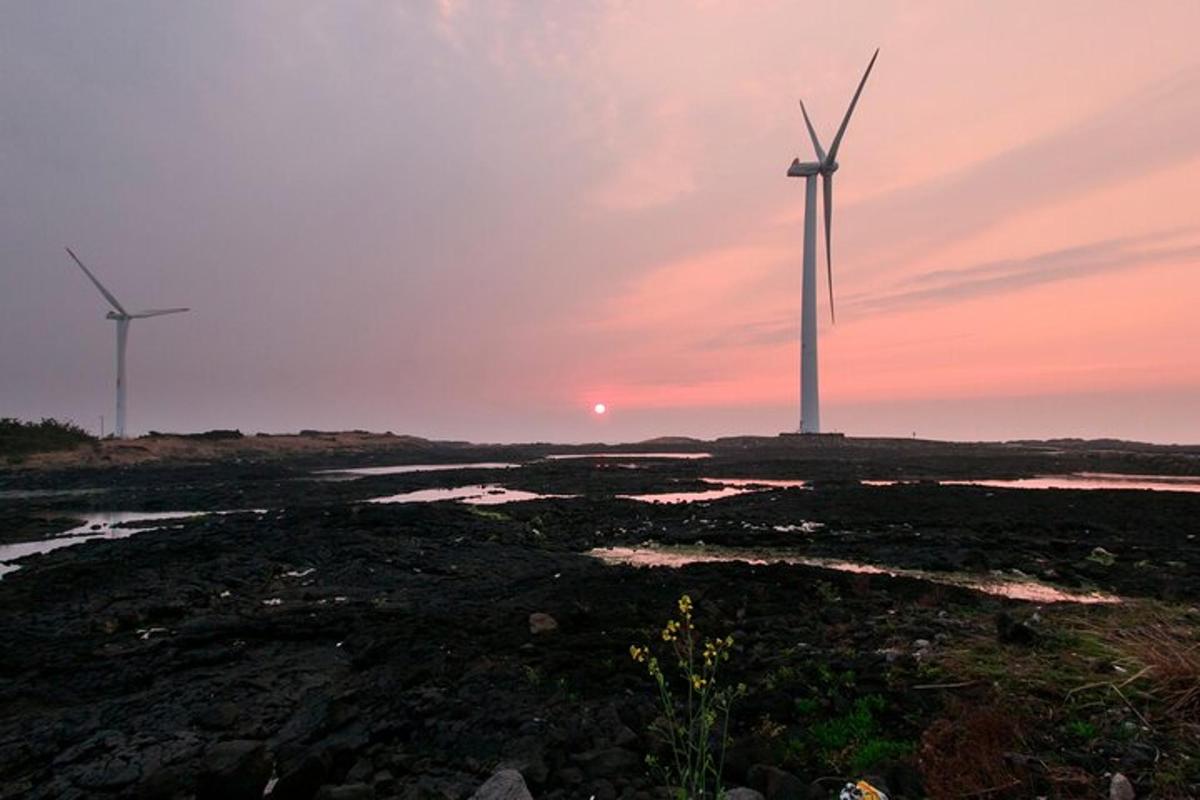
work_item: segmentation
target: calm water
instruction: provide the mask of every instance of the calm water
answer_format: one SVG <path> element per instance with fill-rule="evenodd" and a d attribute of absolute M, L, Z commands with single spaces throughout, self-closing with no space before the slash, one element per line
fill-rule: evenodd
<path fill-rule="evenodd" d="M 651 503 L 672 504 L 710 501 L 743 494 L 754 491 L 750 489 L 731 486 L 708 490 L 680 492 L 657 493 L 634 495 L 617 495 L 619 498 Z"/>
<path fill-rule="evenodd" d="M 468 469 L 508 469 L 519 468 L 521 464 L 492 462 L 478 462 L 476 463 L 437 464 L 424 464 L 320 470 L 313 474 L 324 475 L 335 475 L 370 476 Z"/>
<path fill-rule="evenodd" d="M 598 453 L 560 454 L 545 456 L 549 460 L 580 459 L 675 459 L 690 460 L 711 458 L 711 453 L 685 453 L 653 452 L 631 453 L 604 452 Z"/>
<path fill-rule="evenodd" d="M 173 512 L 69 512 L 55 512 L 57 516 L 83 519 L 84 523 L 48 539 L 0 545 L 0 576 L 16 570 L 20 566 L 9 562 L 32 555 L 49 552 L 95 539 L 122 539 L 138 533 L 163 527 L 166 520 L 181 520 L 201 516 L 204 512 L 177 511 Z M 136 523 L 125 527 L 114 527 L 123 523 Z"/>
<path fill-rule="evenodd" d="M 461 501 L 473 505 L 489 505 L 542 499 L 571 497 L 571 495 L 561 495 L 541 494 L 520 490 L 509 489 L 496 485 L 473 485 L 461 487 L 424 489 L 371 499 L 371 503 L 392 503 L 433 502 L 449 500 Z"/>
<path fill-rule="evenodd" d="M 777 563 L 802 565 L 860 574 L 877 574 L 915 578 L 935 583 L 968 588 L 998 596 L 1025 601 L 1043 603 L 1069 602 L 1087 604 L 1109 604 L 1121 602 L 1119 597 L 1098 592 L 1086 593 L 1073 593 L 1031 580 L 1015 580 L 1000 576 L 990 578 L 959 573 L 932 573 L 920 570 L 879 566 L 833 559 L 810 557 L 759 550 L 740 551 L 727 549 L 640 547 L 593 548 L 588 554 L 605 562 L 645 567 L 655 566 L 676 568 L 695 563 L 724 562 L 741 562 L 758 565 Z"/>
<path fill-rule="evenodd" d="M 1200 492 L 1200 476 L 1164 476 L 1106 473 L 1082 473 L 1001 480 L 941 481 L 941 485 L 973 485 L 1000 488 L 1039 489 L 1067 489 L 1100 490 L 1104 489 L 1191 492 Z"/>

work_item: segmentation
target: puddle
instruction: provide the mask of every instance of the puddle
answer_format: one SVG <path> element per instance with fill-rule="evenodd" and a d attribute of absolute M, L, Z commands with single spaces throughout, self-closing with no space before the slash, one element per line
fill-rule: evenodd
<path fill-rule="evenodd" d="M 636 453 L 620 452 L 601 452 L 597 453 L 559 454 L 546 456 L 546 460 L 587 459 L 604 459 L 608 458 L 631 459 L 674 459 L 691 460 L 711 458 L 711 453 L 693 453 L 649 452 Z"/>
<path fill-rule="evenodd" d="M 956 573 L 932 573 L 921 570 L 879 566 L 835 559 L 811 557 L 757 550 L 709 549 L 703 548 L 613 547 L 593 549 L 586 554 L 608 563 L 647 567 L 658 566 L 676 568 L 695 563 L 740 562 L 756 565 L 779 563 L 809 566 L 845 572 L 915 578 L 935 583 L 971 589 L 1000 597 L 1038 603 L 1068 602 L 1086 604 L 1113 604 L 1121 602 L 1119 597 L 1098 592 L 1074 593 L 1031 580 L 1017 580 L 1004 577 L 985 577 Z"/>
<path fill-rule="evenodd" d="M 85 488 L 81 489 L 47 490 L 0 490 L 0 500 L 9 499 L 28 499 L 55 498 L 101 494 L 109 490 L 100 488 Z"/>
<path fill-rule="evenodd" d="M 338 480 L 338 476 L 372 476 L 467 469 L 508 469 L 519 468 L 521 464 L 492 462 L 471 463 L 439 464 L 419 464 L 322 470 L 318 470 L 314 474 L 335 477 L 326 479 Z"/>
<path fill-rule="evenodd" d="M 61 516 L 83 518 L 85 523 L 48 539 L 0 545 L 0 576 L 18 569 L 19 565 L 8 563 L 31 555 L 46 553 L 94 539 L 116 539 L 125 538 L 134 534 L 161 527 L 160 520 L 184 519 L 200 515 L 204 512 L 94 512 L 84 513 L 62 512 Z M 113 527 L 122 523 L 147 522 L 145 526 Z"/>
<path fill-rule="evenodd" d="M 719 488 L 696 491 L 655 493 L 632 495 L 616 495 L 620 498 L 652 503 L 663 504 L 704 502 L 750 493 L 764 491 L 774 488 L 809 488 L 806 481 L 790 479 L 739 479 L 703 478 L 702 482 Z"/>
<path fill-rule="evenodd" d="M 747 478 L 728 479 L 724 478 L 703 478 L 704 482 L 730 487 L 745 488 L 765 487 L 774 488 L 798 488 L 811 489 L 808 481 L 796 479 L 769 479 Z"/>
<path fill-rule="evenodd" d="M 371 499 L 367 502 L 381 503 L 435 502 L 449 500 L 461 501 L 473 505 L 487 505 L 543 499 L 572 497 L 569 495 L 542 494 L 520 490 L 509 489 L 496 485 L 473 485 L 453 488 L 438 488 L 419 490 Z"/>
<path fill-rule="evenodd" d="M 752 489 L 727 486 L 718 489 L 684 492 L 657 493 L 636 495 L 615 495 L 619 498 L 658 504 L 688 503 L 709 501 L 749 493 Z"/>
<path fill-rule="evenodd" d="M 123 539 L 135 534 L 162 528 L 169 521 L 183 521 L 210 513 L 219 514 L 241 513 L 237 511 L 204 512 L 192 511 L 144 512 L 65 512 L 54 512 L 58 516 L 83 519 L 84 523 L 47 539 L 0 545 L 0 577 L 18 569 L 20 565 L 9 563 L 19 559 L 38 554 L 46 553 L 94 539 Z M 249 509 L 254 513 L 263 513 L 264 509 Z"/>
<path fill-rule="evenodd" d="M 1200 476 L 1166 476 L 1108 473 L 1079 472 L 1074 474 L 1042 476 L 1015 479 L 975 480 L 942 480 L 941 485 L 971 485 L 998 488 L 1038 489 L 1127 490 L 1140 490 L 1190 492 L 1200 492 Z"/>

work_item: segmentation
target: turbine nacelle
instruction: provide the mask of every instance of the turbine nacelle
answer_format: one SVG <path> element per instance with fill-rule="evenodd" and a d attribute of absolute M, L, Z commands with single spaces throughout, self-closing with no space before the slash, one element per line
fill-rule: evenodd
<path fill-rule="evenodd" d="M 818 175 L 822 172 L 823 165 L 818 162 L 800 162 L 798 158 L 792 163 L 787 172 L 788 177 L 806 177 Z"/>

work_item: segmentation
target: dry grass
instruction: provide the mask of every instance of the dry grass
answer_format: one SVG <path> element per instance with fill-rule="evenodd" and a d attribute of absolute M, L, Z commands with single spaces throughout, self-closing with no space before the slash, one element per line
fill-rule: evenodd
<path fill-rule="evenodd" d="M 967 707 L 960 704 L 952 707 L 948 715 L 934 722 L 922 736 L 918 760 L 926 790 L 933 800 L 975 797 L 1000 798 L 1025 796 L 1023 771 L 1011 762 L 1008 755 L 1020 748 L 1021 735 L 1018 723 L 1009 711 L 998 705 Z"/>
<path fill-rule="evenodd" d="M 1121 655 L 1133 674 L 1116 685 L 1117 689 L 1127 692 L 1135 690 L 1148 701 L 1154 715 L 1153 724 L 1165 726 L 1200 743 L 1200 630 L 1163 615 L 1157 615 L 1152 618 L 1122 629 L 1109 631 L 1106 638 Z"/>

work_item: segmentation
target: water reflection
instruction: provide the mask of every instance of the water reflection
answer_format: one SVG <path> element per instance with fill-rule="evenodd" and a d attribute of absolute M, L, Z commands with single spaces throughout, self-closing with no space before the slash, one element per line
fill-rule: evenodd
<path fill-rule="evenodd" d="M 593 453 L 563 454 L 549 455 L 545 457 L 549 460 L 584 459 L 604 459 L 609 458 L 632 459 L 675 459 L 690 460 L 711 458 L 711 453 L 647 452 L 636 453 L 618 452 L 597 452 Z"/>
<path fill-rule="evenodd" d="M 128 537 L 134 534 L 163 527 L 167 520 L 181 521 L 201 515 L 205 512 L 116 512 L 110 511 L 78 513 L 61 511 L 60 516 L 82 519 L 84 523 L 47 539 L 0 545 L 0 576 L 16 570 L 20 566 L 9 563 L 32 555 L 46 553 L 94 539 L 119 539 Z"/>
<path fill-rule="evenodd" d="M 473 505 L 489 505 L 552 498 L 567 498 L 573 495 L 543 494 L 506 488 L 498 485 L 473 485 L 460 487 L 424 489 L 371 499 L 367 502 L 383 503 L 436 502 L 450 500 L 460 501 Z"/>
<path fill-rule="evenodd" d="M 801 565 L 861 574 L 875 574 L 914 578 L 941 584 L 966 588 L 1005 598 L 1041 603 L 1068 602 L 1086 604 L 1111 604 L 1121 602 L 1119 597 L 1098 592 L 1073 593 L 1031 580 L 1015 580 L 1000 576 L 986 577 L 961 573 L 932 573 L 921 570 L 879 566 L 835 559 L 811 557 L 765 550 L 741 550 L 692 547 L 680 548 L 645 547 L 594 548 L 586 554 L 609 563 L 646 567 L 657 566 L 676 568 L 695 563 L 724 562 L 741 562 L 757 565 L 777 563 Z"/>
<path fill-rule="evenodd" d="M 795 488 L 812 489 L 808 481 L 796 479 L 776 479 L 742 478 L 733 479 L 721 478 L 703 478 L 704 482 L 739 488 L 767 487 L 772 488 Z"/>
<path fill-rule="evenodd" d="M 658 493 L 634 495 L 616 495 L 619 498 L 658 504 L 665 504 L 703 502 L 749 493 L 752 489 L 727 486 L 721 488 L 697 491 Z"/>
<path fill-rule="evenodd" d="M 1200 492 L 1200 476 L 1166 476 L 1108 473 L 1081 472 L 1072 474 L 1039 476 L 1013 479 L 957 480 L 940 481 L 941 485 L 970 485 L 1000 488 L 1037 489 L 1128 490 L 1140 490 L 1190 492 Z"/>
<path fill-rule="evenodd" d="M 521 464 L 493 462 L 478 462 L 472 463 L 437 464 L 418 464 L 319 470 L 313 474 L 337 476 L 370 476 L 469 469 L 508 469 L 519 468 Z"/>

